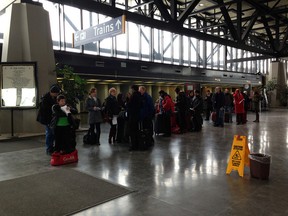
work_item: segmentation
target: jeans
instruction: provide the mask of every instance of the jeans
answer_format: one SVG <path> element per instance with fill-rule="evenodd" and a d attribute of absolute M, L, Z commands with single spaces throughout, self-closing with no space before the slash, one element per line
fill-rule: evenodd
<path fill-rule="evenodd" d="M 229 113 L 229 123 L 232 123 L 232 107 L 230 106 L 225 106 L 225 112 L 228 113 Z"/>
<path fill-rule="evenodd" d="M 48 126 L 50 125 L 46 125 L 45 128 L 46 144 L 46 151 L 49 152 L 49 151 L 51 152 L 53 151 L 54 135 L 54 131 Z"/>
<path fill-rule="evenodd" d="M 224 118 L 223 120 L 224 116 L 224 108 L 219 108 L 221 109 L 216 109 L 216 120 L 215 125 L 218 126 L 224 126 Z"/>

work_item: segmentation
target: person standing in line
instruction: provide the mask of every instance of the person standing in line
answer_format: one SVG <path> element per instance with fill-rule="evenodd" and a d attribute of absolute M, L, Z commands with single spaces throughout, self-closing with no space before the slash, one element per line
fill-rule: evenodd
<path fill-rule="evenodd" d="M 176 99 L 175 108 L 177 112 L 176 116 L 177 122 L 180 128 L 180 133 L 184 133 L 186 130 L 187 129 L 186 124 L 186 116 L 188 112 L 188 99 L 185 94 L 185 92 L 181 91 L 179 87 L 178 86 L 175 90 L 175 92 L 177 95 Z"/>
<path fill-rule="evenodd" d="M 121 93 L 120 92 L 117 96 L 117 100 L 120 111 L 117 120 L 117 128 L 116 139 L 117 143 L 121 143 L 124 136 L 125 120 L 126 116 L 125 118 L 126 109 L 125 106 L 125 102 L 123 98 L 123 94 Z"/>
<path fill-rule="evenodd" d="M 162 136 L 169 137 L 171 136 L 171 115 L 175 110 L 174 104 L 172 100 L 170 95 L 168 95 L 165 91 L 161 90 L 160 89 L 159 94 L 163 99 L 162 104 L 164 120 L 164 124 L 166 131 L 166 133 Z"/>
<path fill-rule="evenodd" d="M 101 129 L 100 125 L 103 120 L 102 116 L 102 112 L 101 105 L 102 105 L 100 100 L 97 96 L 97 89 L 94 87 L 90 89 L 89 95 L 86 101 L 86 109 L 88 112 L 88 118 L 89 130 L 93 133 L 96 127 L 96 144 L 99 145 L 100 145 L 100 139 Z"/>
<path fill-rule="evenodd" d="M 256 90 L 255 89 L 254 93 L 252 101 L 253 101 L 254 109 L 256 116 L 256 120 L 252 121 L 258 123 L 259 123 L 259 115 L 260 107 L 259 109 L 260 105 L 261 97 L 258 91 Z"/>
<path fill-rule="evenodd" d="M 138 140 L 139 126 L 140 117 L 141 107 L 142 106 L 141 101 L 141 95 L 139 91 L 137 90 L 139 89 L 137 85 L 132 85 L 131 88 L 130 87 L 132 93 L 129 100 L 127 104 L 127 110 L 128 122 L 129 132 L 131 140 L 131 144 L 129 150 L 130 151 L 138 150 L 138 146 L 139 144 Z"/>
<path fill-rule="evenodd" d="M 143 129 L 147 129 L 149 131 L 149 135 L 151 142 L 152 145 L 153 141 L 153 124 L 152 120 L 154 116 L 155 112 L 153 101 L 152 97 L 146 92 L 146 88 L 143 86 L 139 86 L 139 91 L 141 95 L 141 105 L 140 116 L 140 120 L 142 123 L 142 125 Z"/>
<path fill-rule="evenodd" d="M 242 96 L 243 94 L 244 100 L 244 108 L 243 121 L 244 125 L 247 121 L 247 114 L 250 104 L 250 99 L 247 93 L 247 91 L 243 91 Z"/>
<path fill-rule="evenodd" d="M 225 104 L 224 109 L 225 107 L 225 113 L 228 113 L 229 117 L 229 123 L 232 123 L 232 117 L 233 101 L 233 97 L 231 93 L 230 94 L 229 89 L 226 88 L 225 91 L 224 95 L 225 97 Z"/>
<path fill-rule="evenodd" d="M 234 98 L 234 102 L 236 118 L 237 125 L 242 124 L 244 124 L 244 100 L 245 100 L 239 89 L 236 89 L 236 90 L 233 96 Z"/>
<path fill-rule="evenodd" d="M 111 144 L 116 142 L 117 122 L 117 118 L 119 113 L 121 109 L 119 105 L 116 97 L 117 93 L 117 90 L 114 88 L 110 88 L 109 91 L 109 95 L 105 100 L 105 111 L 108 115 L 109 117 L 110 129 L 109 134 L 108 143 Z"/>
<path fill-rule="evenodd" d="M 206 116 L 205 121 L 209 121 L 211 113 L 212 113 L 213 109 L 212 99 L 212 95 L 210 91 L 211 90 L 207 90 L 207 92 L 204 100 L 206 104 Z"/>
<path fill-rule="evenodd" d="M 53 118 L 52 118 L 54 122 L 52 123 L 51 121 L 51 127 L 53 124 L 53 128 L 55 136 L 55 150 L 53 154 L 51 155 L 62 154 L 68 154 L 74 151 L 75 151 L 76 143 L 75 136 L 76 138 L 75 131 L 75 126 L 76 128 L 75 122 L 72 116 L 72 114 L 76 114 L 77 110 L 66 105 L 66 97 L 63 95 L 58 95 L 57 98 L 57 104 L 56 104 L 52 106 Z"/>
<path fill-rule="evenodd" d="M 123 111 L 125 111 L 124 116 L 124 134 L 123 139 L 122 139 L 124 143 L 130 143 L 130 138 L 129 127 L 127 113 L 127 105 L 129 102 L 131 95 L 130 91 L 129 93 L 128 91 L 125 96 L 124 105 L 125 110 Z"/>
<path fill-rule="evenodd" d="M 61 92 L 61 88 L 56 84 L 55 84 L 50 87 L 50 91 L 43 96 L 42 96 L 40 104 L 39 111 L 37 117 L 37 121 L 44 125 L 45 125 L 45 133 L 46 153 L 47 155 L 51 155 L 54 151 L 54 133 L 52 129 L 51 130 L 50 125 L 52 118 L 52 106 L 57 103 L 56 99 L 60 92 Z"/>
<path fill-rule="evenodd" d="M 224 113 L 225 97 L 223 92 L 222 92 L 220 87 L 216 87 L 215 90 L 216 91 L 214 95 L 213 96 L 212 103 L 213 101 L 213 107 L 216 113 L 216 120 L 214 124 L 215 127 L 224 127 L 223 116 L 224 118 Z"/>
<path fill-rule="evenodd" d="M 202 115 L 201 116 L 203 109 L 203 101 L 201 96 L 200 95 L 200 91 L 198 90 L 196 90 L 194 91 L 195 95 L 192 105 L 192 108 L 189 109 L 192 111 L 192 124 L 193 126 L 192 131 L 198 132 L 201 131 L 203 122 Z"/>

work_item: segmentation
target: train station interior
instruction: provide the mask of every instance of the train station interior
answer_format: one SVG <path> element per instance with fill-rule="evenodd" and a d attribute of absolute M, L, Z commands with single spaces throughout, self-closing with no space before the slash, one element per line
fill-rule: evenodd
<path fill-rule="evenodd" d="M 0 0 L 0 79 L 1 83 L 0 136 L 0 216 L 69 215 L 99 215 L 180 216 L 197 215 L 201 216 L 248 215 L 288 215 L 287 199 L 288 173 L 286 160 L 288 153 L 288 108 L 288 88 L 287 84 L 288 66 L 288 0 L 172 0 L 168 1 L 160 0 L 106 0 L 102 1 L 88 0 Z M 109 89 L 113 88 L 125 98 L 132 85 L 144 86 L 156 105 L 161 89 L 170 95 L 173 102 L 177 100 L 176 87 L 188 96 L 190 92 L 199 91 L 204 103 L 202 130 L 173 133 L 169 137 L 153 132 L 153 144 L 147 151 L 129 151 L 130 142 L 110 142 L 110 123 L 102 121 L 99 145 L 86 145 L 83 140 L 89 129 L 86 101 L 90 89 L 94 87 L 102 104 L 109 95 Z M 45 153 L 45 126 L 36 121 L 42 96 L 56 84 L 61 87 L 64 94 L 74 93 L 75 107 L 79 112 L 75 116 L 80 122 L 76 131 L 76 148 L 78 152 L 78 162 L 59 166 L 51 166 L 51 156 Z M 211 118 L 205 121 L 205 100 L 207 90 L 215 93 L 218 86 L 232 94 L 238 89 L 246 93 L 250 101 L 247 111 L 247 122 L 239 125 L 236 113 L 232 113 L 232 120 L 219 127 Z M 255 91 L 261 94 L 258 123 L 253 102 Z M 253 176 L 251 162 L 258 165 L 256 172 L 264 171 L 267 177 Z M 253 154 L 267 158 L 268 162 L 260 158 L 253 160 Z M 157 113 L 153 120 L 155 130 Z"/>

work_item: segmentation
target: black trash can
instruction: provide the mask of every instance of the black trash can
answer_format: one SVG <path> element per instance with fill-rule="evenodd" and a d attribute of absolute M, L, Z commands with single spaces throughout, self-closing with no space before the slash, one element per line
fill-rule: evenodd
<path fill-rule="evenodd" d="M 250 171 L 251 177 L 265 180 L 269 179 L 270 165 L 271 161 L 271 157 L 272 156 L 259 153 L 252 153 L 249 155 L 250 161 Z"/>

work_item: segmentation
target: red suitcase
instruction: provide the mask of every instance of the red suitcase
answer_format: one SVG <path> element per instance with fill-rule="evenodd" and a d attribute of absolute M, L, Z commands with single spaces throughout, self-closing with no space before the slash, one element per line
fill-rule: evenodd
<path fill-rule="evenodd" d="M 212 112 L 211 117 L 212 121 L 215 122 L 216 122 L 216 112 Z"/>
<path fill-rule="evenodd" d="M 76 150 L 71 153 L 67 154 L 53 153 L 51 156 L 50 164 L 53 166 L 58 166 L 66 164 L 78 162 L 78 154 L 77 150 Z"/>

